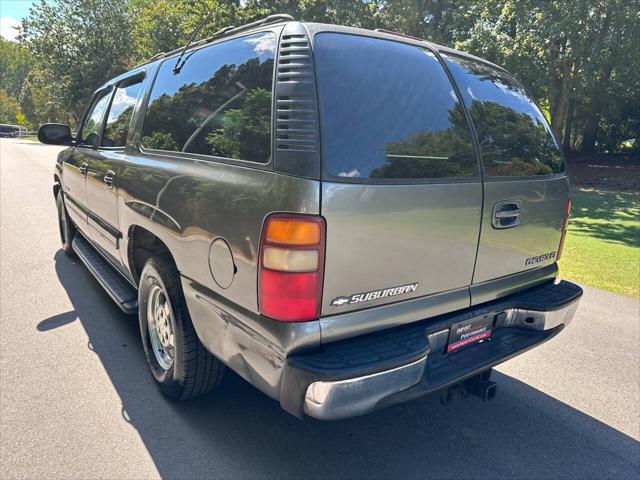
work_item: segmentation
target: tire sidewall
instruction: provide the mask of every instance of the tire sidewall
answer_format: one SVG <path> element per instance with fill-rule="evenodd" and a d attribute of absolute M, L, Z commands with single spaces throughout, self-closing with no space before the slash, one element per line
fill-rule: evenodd
<path fill-rule="evenodd" d="M 184 343 L 180 321 L 174 308 L 176 300 L 167 275 L 162 267 L 161 263 L 155 259 L 150 259 L 145 265 L 141 275 L 139 287 L 139 320 L 141 336 L 144 350 L 150 370 L 159 387 L 163 392 L 172 397 L 178 396 L 181 389 L 180 382 L 184 352 Z M 159 365 L 152 348 L 149 336 L 149 327 L 147 315 L 149 297 L 152 287 L 158 285 L 164 290 L 171 309 L 171 319 L 175 345 L 174 360 L 170 368 L 166 370 Z"/>
<path fill-rule="evenodd" d="M 72 244 L 74 231 L 74 227 L 69 218 L 61 191 L 56 197 L 56 203 L 58 218 L 58 226 L 62 249 L 66 252 L 72 252 Z M 66 231 L 66 235 L 63 234 L 62 227 L 64 221 Z"/>

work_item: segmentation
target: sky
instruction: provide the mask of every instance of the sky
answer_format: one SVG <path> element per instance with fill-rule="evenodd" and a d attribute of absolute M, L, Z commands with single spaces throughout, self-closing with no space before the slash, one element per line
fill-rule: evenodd
<path fill-rule="evenodd" d="M 0 0 L 0 35 L 6 39 L 13 40 L 17 33 L 12 27 L 17 26 L 22 18 L 28 15 L 30 7 L 36 2 L 32 0 Z"/>

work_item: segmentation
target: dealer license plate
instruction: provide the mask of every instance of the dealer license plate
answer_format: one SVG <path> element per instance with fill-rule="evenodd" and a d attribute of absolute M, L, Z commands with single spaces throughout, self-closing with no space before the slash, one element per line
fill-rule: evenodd
<path fill-rule="evenodd" d="M 491 336 L 493 320 L 493 315 L 485 315 L 456 323 L 451 327 L 447 349 L 447 353 L 482 341 L 487 339 Z"/>

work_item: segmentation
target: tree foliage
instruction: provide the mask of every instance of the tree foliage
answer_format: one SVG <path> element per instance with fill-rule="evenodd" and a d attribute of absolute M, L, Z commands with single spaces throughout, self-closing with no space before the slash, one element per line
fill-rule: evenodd
<path fill-rule="evenodd" d="M 130 37 L 131 19 L 128 13 L 128 0 L 58 0 L 54 3 L 41 0 L 22 23 L 20 40 L 34 56 L 40 71 L 31 85 L 31 89 L 44 87 L 51 93 L 49 101 L 54 103 L 57 110 L 67 112 L 77 121 L 80 117 L 92 92 L 108 79 L 122 72 L 131 65 L 133 49 Z M 31 98 L 38 97 L 32 91 Z"/>
<path fill-rule="evenodd" d="M 640 108 L 640 79 L 640 56 L 631 54 L 640 48 L 640 2 L 636 0 L 575 0 L 571 2 L 530 0 L 489 0 L 481 2 L 474 2 L 469 11 L 470 16 L 477 19 L 466 37 L 453 39 L 456 46 L 503 65 L 521 79 L 548 110 L 553 130 L 566 149 L 577 148 L 587 151 L 597 149 L 613 151 L 620 149 L 623 142 L 633 139 L 637 142 L 640 132 L 640 116 L 633 118 L 629 115 Z M 615 137 L 605 135 L 613 129 L 618 133 Z"/>
<path fill-rule="evenodd" d="M 172 50 L 184 44 L 200 20 L 209 12 L 213 12 L 200 33 L 201 38 L 229 25 L 238 25 L 274 13 L 288 13 L 301 20 L 344 24 L 367 28 L 386 28 L 465 50 L 503 66 L 515 74 L 530 90 L 549 119 L 556 136 L 566 150 L 609 151 L 640 150 L 640 0 L 260 0 L 58 0 L 54 3 L 41 0 L 23 22 L 19 44 L 5 41 L 0 42 L 0 85 L 11 97 L 18 98 L 28 119 L 41 122 L 48 117 L 78 119 L 92 92 L 107 79 L 160 52 Z"/>
<path fill-rule="evenodd" d="M 242 8 L 240 0 L 130 0 L 129 9 L 132 19 L 132 39 L 138 59 L 148 58 L 161 52 L 167 52 L 184 45 L 199 22 L 211 12 L 213 12 L 200 31 L 199 38 L 203 38 L 222 28 L 233 25 L 242 25 L 260 16 L 264 16 L 268 14 L 266 9 L 259 6 L 246 5 Z"/>
<path fill-rule="evenodd" d="M 0 37 L 0 86 L 5 90 L 7 94 L 15 98 L 19 97 L 23 85 L 33 65 L 33 60 L 29 50 L 22 45 L 16 42 L 8 41 Z"/>
<path fill-rule="evenodd" d="M 0 123 L 9 124 L 18 124 L 19 115 L 21 114 L 20 107 L 18 100 L 8 94 L 4 89 L 0 89 Z"/>

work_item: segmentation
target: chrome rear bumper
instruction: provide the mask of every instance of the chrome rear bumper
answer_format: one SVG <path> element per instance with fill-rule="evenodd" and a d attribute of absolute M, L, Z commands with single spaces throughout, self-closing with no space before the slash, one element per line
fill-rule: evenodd
<path fill-rule="evenodd" d="M 380 400 L 397 392 L 410 388 L 419 382 L 423 375 L 427 360 L 427 356 L 407 365 L 382 372 L 346 380 L 331 382 L 314 382 L 308 388 L 305 396 L 304 411 L 309 416 L 320 419 L 329 420 L 344 418 L 360 415 L 374 409 Z"/>
<path fill-rule="evenodd" d="M 495 346 L 479 345 L 467 350 L 447 355 L 443 354 L 448 338 L 448 329 L 428 334 L 429 346 L 427 355 L 406 365 L 367 375 L 333 381 L 316 381 L 308 385 L 304 397 L 303 409 L 306 415 L 323 420 L 334 420 L 361 415 L 374 410 L 398 393 L 413 389 L 419 390 L 418 394 L 424 394 L 439 390 L 492 367 L 544 342 L 554 336 L 570 323 L 576 311 L 580 296 L 554 310 L 543 311 L 514 308 L 507 309 L 496 316 L 494 327 Z M 456 373 L 444 375 L 442 366 Z M 455 369 L 456 365 L 466 363 L 468 368 Z M 500 337 L 504 337 L 504 341 L 499 345 Z"/>

